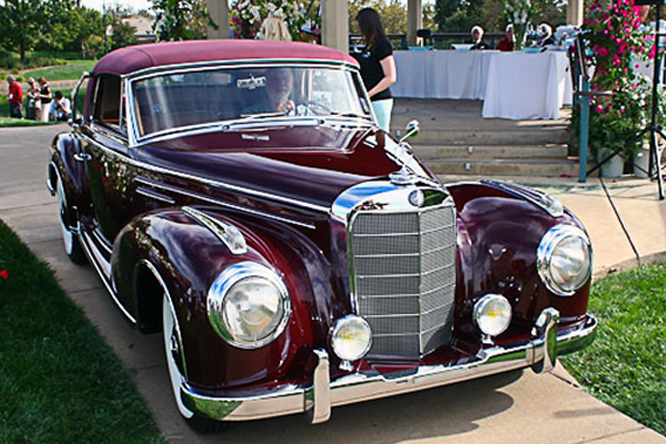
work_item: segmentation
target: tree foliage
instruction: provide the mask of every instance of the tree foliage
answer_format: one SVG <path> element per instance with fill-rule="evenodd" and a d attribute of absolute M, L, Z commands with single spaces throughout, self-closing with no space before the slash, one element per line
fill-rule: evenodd
<path fill-rule="evenodd" d="M 21 56 L 21 61 L 25 63 L 27 51 L 35 50 L 46 51 L 63 51 L 76 52 L 84 50 L 84 40 L 90 40 L 92 35 L 103 36 L 102 15 L 97 11 L 79 6 L 76 0 L 6 0 L 0 3 L 0 46 L 9 51 L 17 51 Z"/>
<path fill-rule="evenodd" d="M 205 0 L 151 0 L 153 5 L 151 9 L 155 12 L 155 22 L 154 27 L 160 40 L 167 41 L 197 39 L 206 37 L 206 26 L 212 23 L 206 7 Z"/>
<path fill-rule="evenodd" d="M 405 34 L 407 31 L 407 9 L 397 0 L 349 0 L 348 4 L 349 16 L 349 27 L 350 33 L 360 33 L 355 18 L 359 11 L 366 7 L 370 7 L 376 10 L 379 14 L 387 34 Z"/>
<path fill-rule="evenodd" d="M 440 32 L 469 32 L 474 25 L 480 25 L 488 32 L 502 32 L 510 20 L 504 12 L 508 0 L 436 0 L 434 7 L 435 11 L 435 21 Z M 537 14 L 531 18 L 535 25 L 544 22 L 550 24 L 553 28 L 565 23 L 567 2 L 563 0 L 525 0 Z"/>
<path fill-rule="evenodd" d="M 0 35 L 0 45 L 9 50 L 17 51 L 20 53 L 21 61 L 25 61 L 25 52 L 34 49 L 35 45 L 40 34 L 40 14 L 42 7 L 42 0 L 5 0 L 4 4 L 0 5 Z"/>

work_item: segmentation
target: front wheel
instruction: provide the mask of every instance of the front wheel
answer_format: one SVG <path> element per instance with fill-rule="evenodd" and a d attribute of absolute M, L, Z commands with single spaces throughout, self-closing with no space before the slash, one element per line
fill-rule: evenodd
<path fill-rule="evenodd" d="M 180 338 L 180 333 L 176 327 L 175 318 L 175 313 L 169 297 L 165 293 L 162 306 L 163 335 L 168 374 L 175 401 L 180 414 L 191 428 L 199 433 L 206 434 L 220 431 L 224 427 L 223 423 L 201 416 L 190 410 L 184 405 L 182 397 L 181 388 L 184 379 L 176 362 L 174 354 L 180 352 L 182 345 Z"/>
<path fill-rule="evenodd" d="M 64 249 L 71 261 L 76 264 L 85 264 L 87 260 L 76 234 L 71 227 L 72 212 L 68 205 L 63 183 L 61 179 L 58 179 L 57 184 L 57 195 L 59 215 L 59 220 L 61 228 Z"/>

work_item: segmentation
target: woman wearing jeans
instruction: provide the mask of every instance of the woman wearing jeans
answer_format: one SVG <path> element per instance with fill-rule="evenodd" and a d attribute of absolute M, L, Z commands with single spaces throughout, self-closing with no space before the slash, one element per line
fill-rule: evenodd
<path fill-rule="evenodd" d="M 364 8 L 357 14 L 356 18 L 361 34 L 365 37 L 366 45 L 360 55 L 355 55 L 361 66 L 361 76 L 372 102 L 373 109 L 378 121 L 379 127 L 389 133 L 391 113 L 393 105 L 393 99 L 389 88 L 397 79 L 397 71 L 391 45 L 386 36 L 381 20 L 377 11 L 371 8 Z"/>

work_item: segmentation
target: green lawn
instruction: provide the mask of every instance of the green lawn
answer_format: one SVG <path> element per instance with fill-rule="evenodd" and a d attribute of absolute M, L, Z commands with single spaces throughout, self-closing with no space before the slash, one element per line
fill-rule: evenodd
<path fill-rule="evenodd" d="M 0 221 L 0 400 L 0 443 L 99 444 L 126 444 L 163 443 L 150 412 L 135 388 L 126 370 L 83 313 L 69 298 L 59 286 L 51 269 L 44 263 L 38 260 L 8 227 Z M 9 273 L 6 279 L 2 277 L 2 269 Z"/>
<path fill-rule="evenodd" d="M 70 80 L 79 79 L 84 71 L 91 71 L 96 64 L 96 60 L 68 60 L 67 65 L 63 65 L 27 71 L 21 74 L 26 79 L 33 77 L 37 80 L 40 76 L 44 76 L 48 81 L 63 80 Z"/>
<path fill-rule="evenodd" d="M 640 422 L 666 436 L 666 265 L 639 268 L 629 272 L 611 276 L 594 283 L 590 303 L 590 311 L 598 317 L 600 323 L 597 339 L 591 346 L 584 350 L 563 358 L 562 363 L 589 393 Z"/>

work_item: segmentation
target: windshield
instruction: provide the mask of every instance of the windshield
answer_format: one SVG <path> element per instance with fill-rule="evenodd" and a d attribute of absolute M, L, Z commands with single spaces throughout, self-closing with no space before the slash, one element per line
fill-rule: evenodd
<path fill-rule="evenodd" d="M 361 82 L 356 73 L 347 69 L 328 67 L 281 66 L 266 68 L 222 68 L 174 74 L 164 74 L 132 82 L 132 91 L 139 137 L 174 129 L 239 119 L 254 119 L 290 116 L 341 116 L 371 118 L 369 106 L 362 95 Z"/>

